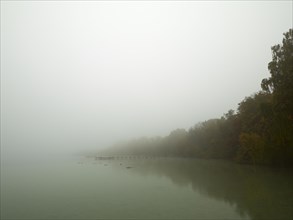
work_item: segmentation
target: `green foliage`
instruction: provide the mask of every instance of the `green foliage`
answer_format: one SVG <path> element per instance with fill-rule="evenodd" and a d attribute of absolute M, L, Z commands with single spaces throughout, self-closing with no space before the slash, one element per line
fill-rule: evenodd
<path fill-rule="evenodd" d="M 271 101 L 272 97 L 269 93 L 259 92 L 249 97 L 246 97 L 243 101 L 239 103 L 238 110 L 238 115 L 241 125 L 241 131 L 244 132 L 255 132 L 262 133 L 268 126 L 268 118 L 271 117 Z"/>
<path fill-rule="evenodd" d="M 254 164 L 258 163 L 258 164 L 266 162 L 264 161 L 265 149 L 265 143 L 264 138 L 259 135 L 255 133 L 241 133 L 239 138 L 240 140 L 240 145 L 239 149 L 237 153 L 236 159 L 238 162 L 251 163 L 251 162 Z"/>
<path fill-rule="evenodd" d="M 293 163 L 293 87 L 293 31 L 291 28 L 288 32 L 284 33 L 284 37 L 281 45 L 279 44 L 272 47 L 272 60 L 268 66 L 271 76 L 268 78 L 263 80 L 261 85 L 265 92 L 272 94 L 272 100 L 269 112 L 269 123 L 270 127 L 266 130 L 270 134 L 266 137 L 270 144 L 266 147 L 271 149 L 272 153 L 272 163 L 283 164 L 287 165 Z"/>
<path fill-rule="evenodd" d="M 270 72 L 271 76 L 268 78 L 263 80 L 261 85 L 264 91 L 268 92 L 273 94 L 275 107 L 276 110 L 287 114 L 289 120 L 293 120 L 293 75 L 293 29 L 290 29 L 288 32 L 284 33 L 283 44 L 281 45 L 279 44 L 272 47 L 272 61 L 268 64 L 268 68 Z"/>
<path fill-rule="evenodd" d="M 272 61 L 267 65 L 271 75 L 268 79 L 263 79 L 261 84 L 263 91 L 258 92 L 240 102 L 236 113 L 231 109 L 219 119 L 211 119 L 196 125 L 187 131 L 183 129 L 178 129 L 171 132 L 168 136 L 161 138 L 143 138 L 135 140 L 122 144 L 123 147 L 115 148 L 114 152 L 122 154 L 132 154 L 149 155 L 212 158 L 234 159 L 238 162 L 245 163 L 293 166 L 293 31 L 291 28 L 284 36 L 282 45 L 276 45 L 272 47 Z"/>
<path fill-rule="evenodd" d="M 190 143 L 192 143 L 191 147 L 194 146 L 196 147 L 196 157 L 209 158 L 232 158 L 236 151 L 238 144 L 238 135 L 239 129 L 237 116 L 235 115 L 233 111 L 229 111 L 225 116 L 220 119 L 212 119 L 202 123 L 197 126 L 189 130 Z"/>

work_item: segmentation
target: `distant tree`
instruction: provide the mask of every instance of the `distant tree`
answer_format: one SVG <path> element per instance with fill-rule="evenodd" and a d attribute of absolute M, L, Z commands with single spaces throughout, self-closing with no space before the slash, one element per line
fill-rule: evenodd
<path fill-rule="evenodd" d="M 268 121 L 271 116 L 268 109 L 271 108 L 271 103 L 272 95 L 267 93 L 262 92 L 258 92 L 251 96 L 247 97 L 241 102 L 239 103 L 238 110 L 238 117 L 240 121 L 241 125 L 241 131 L 244 132 L 248 133 L 253 132 L 261 133 L 266 130 L 266 128 L 268 125 Z"/>
<path fill-rule="evenodd" d="M 171 133 L 166 137 L 166 141 L 165 141 L 168 147 L 169 155 L 176 156 L 185 156 L 186 147 L 187 139 L 187 131 L 184 129 L 178 129 L 171 131 Z"/>

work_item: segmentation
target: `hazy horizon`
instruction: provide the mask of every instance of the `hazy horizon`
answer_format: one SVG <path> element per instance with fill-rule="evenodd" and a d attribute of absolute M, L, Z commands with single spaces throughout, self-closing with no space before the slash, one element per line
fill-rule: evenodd
<path fill-rule="evenodd" d="M 189 1 L 185 2 L 167 1 L 152 2 L 144 1 L 95 1 L 85 2 L 1 1 L 1 159 L 8 159 L 22 157 L 29 158 L 44 155 L 56 155 L 91 149 L 99 149 L 113 144 L 118 141 L 145 136 L 164 136 L 176 128 L 189 128 L 198 122 L 221 116 L 230 109 L 237 110 L 237 104 L 246 97 L 260 90 L 261 80 L 269 76 L 267 66 L 271 59 L 271 46 L 281 43 L 284 32 L 292 28 L 292 1 L 243 1 L 229 2 L 225 1 L 213 2 Z"/>

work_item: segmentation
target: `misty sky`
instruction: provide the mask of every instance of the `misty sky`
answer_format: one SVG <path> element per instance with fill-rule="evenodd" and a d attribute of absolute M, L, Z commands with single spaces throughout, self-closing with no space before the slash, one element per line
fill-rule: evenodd
<path fill-rule="evenodd" d="M 225 1 L 215 2 L 189 1 L 185 2 L 167 1 L 117 1 L 91 1 L 87 2 L 69 1 L 53 2 L 35 1 L 28 2 L 16 1 L 1 1 L 1 156 L 49 154 L 53 152 L 66 152 L 82 149 L 105 147 L 117 141 L 143 136 L 167 135 L 171 130 L 178 128 L 188 128 L 200 121 L 221 116 L 230 109 L 236 109 L 238 104 L 244 97 L 260 90 L 261 79 L 270 76 L 266 66 L 271 59 L 271 46 L 281 42 L 284 33 L 292 27 L 292 1 Z"/>

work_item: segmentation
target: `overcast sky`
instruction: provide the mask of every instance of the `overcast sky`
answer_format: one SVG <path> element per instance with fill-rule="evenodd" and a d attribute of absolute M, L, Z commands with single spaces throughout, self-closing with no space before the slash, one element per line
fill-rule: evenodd
<path fill-rule="evenodd" d="M 221 116 L 230 109 L 236 109 L 238 104 L 244 97 L 260 90 L 260 83 L 262 79 L 269 76 L 267 65 L 271 58 L 271 46 L 281 42 L 284 33 L 292 27 L 292 1 L 218 1 L 188 1 L 184 2 L 170 1 L 91 1 L 87 2 L 69 1 L 32 1 L 28 2 L 16 1 L 1 1 L 1 128 L 2 141 L 1 146 L 2 156 L 59 152 L 64 152 L 97 147 L 105 147 L 117 141 L 142 136 L 166 135 L 172 130 L 178 128 L 188 128 L 200 121 Z"/>

